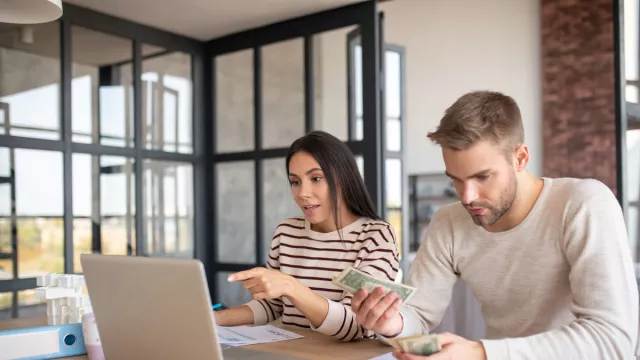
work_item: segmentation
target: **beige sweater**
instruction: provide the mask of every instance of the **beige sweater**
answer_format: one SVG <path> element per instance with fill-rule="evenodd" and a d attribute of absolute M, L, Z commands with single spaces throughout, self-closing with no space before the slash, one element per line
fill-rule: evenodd
<path fill-rule="evenodd" d="M 475 224 L 460 203 L 445 206 L 436 213 L 408 276 L 407 283 L 418 288 L 418 292 L 401 311 L 405 323 L 400 337 L 429 332 L 438 325 L 450 301 L 453 286 L 458 276 L 467 283 L 480 303 L 486 326 L 486 339 L 482 340 L 488 359 L 538 359 L 542 360 L 563 359 L 631 359 L 637 344 L 639 317 L 639 298 L 625 224 L 619 204 L 610 190 L 597 180 L 559 179 L 545 179 L 543 190 L 530 213 L 520 225 L 506 232 L 490 233 Z"/>
<path fill-rule="evenodd" d="M 376 221 L 362 217 L 342 229 L 342 239 L 339 232 L 321 233 L 311 230 L 310 223 L 303 218 L 291 218 L 280 223 L 273 238 L 266 268 L 275 269 L 292 276 L 328 301 L 329 311 L 323 323 L 316 329 L 309 321 L 293 304 L 287 297 L 283 297 L 269 300 L 253 300 L 247 304 L 254 313 L 254 324 L 265 324 L 280 318 L 285 325 L 312 329 L 343 341 L 352 341 L 357 339 L 374 337 L 374 333 L 357 324 L 351 305 L 352 296 L 331 282 L 333 277 L 346 268 L 352 266 L 381 279 L 394 281 L 399 266 L 395 233 L 388 223 L 381 221 Z"/>

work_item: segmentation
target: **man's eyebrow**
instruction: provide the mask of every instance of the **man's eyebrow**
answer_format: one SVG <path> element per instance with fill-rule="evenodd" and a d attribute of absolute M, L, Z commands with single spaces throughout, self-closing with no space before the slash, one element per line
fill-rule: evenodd
<path fill-rule="evenodd" d="M 488 175 L 491 171 L 490 169 L 487 169 L 480 171 L 468 177 L 468 178 L 472 178 L 477 177 L 484 176 Z M 445 170 L 445 175 L 453 179 L 459 179 L 446 171 Z"/>

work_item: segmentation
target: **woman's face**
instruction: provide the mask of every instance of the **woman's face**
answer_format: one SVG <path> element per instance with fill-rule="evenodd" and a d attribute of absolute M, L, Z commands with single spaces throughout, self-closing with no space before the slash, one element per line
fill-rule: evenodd
<path fill-rule="evenodd" d="M 305 152 L 300 151 L 292 156 L 289 163 L 289 180 L 293 197 L 297 204 L 303 212 L 306 219 L 318 228 L 332 228 L 334 221 L 331 207 L 329 185 L 320 166 L 313 156 Z"/>

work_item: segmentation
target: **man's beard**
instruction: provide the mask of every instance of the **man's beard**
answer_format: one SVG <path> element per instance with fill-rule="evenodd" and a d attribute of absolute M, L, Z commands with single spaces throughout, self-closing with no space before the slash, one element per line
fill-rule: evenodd
<path fill-rule="evenodd" d="M 470 214 L 475 224 L 479 226 L 487 226 L 492 225 L 500 219 L 511 207 L 517 195 L 517 191 L 518 187 L 515 175 L 511 179 L 509 186 L 503 191 L 502 195 L 495 205 L 494 204 L 479 202 L 472 202 L 471 204 L 465 205 L 468 208 L 485 208 L 486 210 L 484 214 L 480 215 L 476 215 Z"/>

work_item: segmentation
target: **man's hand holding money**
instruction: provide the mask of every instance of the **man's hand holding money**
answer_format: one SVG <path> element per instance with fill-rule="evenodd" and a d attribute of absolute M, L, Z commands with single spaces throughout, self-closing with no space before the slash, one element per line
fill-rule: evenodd
<path fill-rule="evenodd" d="M 404 325 L 402 317 L 399 313 L 401 302 L 394 290 L 385 295 L 385 290 L 380 285 L 370 294 L 364 289 L 357 291 L 353 297 L 351 306 L 356 315 L 356 321 L 367 329 L 371 330 L 388 338 L 395 338 L 402 330 Z M 483 346 L 480 342 L 470 341 L 466 339 L 452 334 L 439 334 L 441 350 L 428 356 L 415 355 L 408 352 L 393 352 L 396 358 L 404 360 L 419 360 L 423 359 L 434 360 L 486 360 L 486 354 Z"/>
<path fill-rule="evenodd" d="M 370 294 L 364 289 L 357 291 L 352 299 L 351 306 L 356 315 L 356 321 L 365 328 L 387 337 L 393 337 L 397 335 L 402 331 L 403 325 L 403 320 L 399 312 L 402 302 L 395 291 L 389 292 L 385 297 L 385 291 L 383 287 L 379 286 Z"/>
<path fill-rule="evenodd" d="M 486 360 L 486 354 L 483 345 L 479 342 L 470 341 L 462 337 L 453 334 L 445 333 L 435 335 L 439 337 L 441 350 L 430 355 L 426 356 L 415 355 L 408 352 L 401 352 L 397 351 L 393 353 L 393 356 L 400 360 Z"/>

